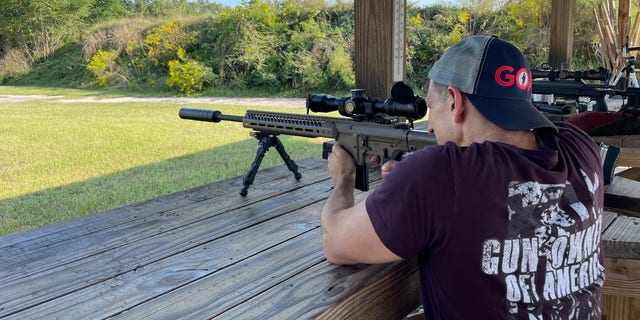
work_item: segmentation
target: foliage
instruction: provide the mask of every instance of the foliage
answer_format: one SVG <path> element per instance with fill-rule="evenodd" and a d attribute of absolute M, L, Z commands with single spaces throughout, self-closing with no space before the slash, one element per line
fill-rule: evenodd
<path fill-rule="evenodd" d="M 115 63 L 117 56 L 117 52 L 113 50 L 109 51 L 99 50 L 90 60 L 86 68 L 95 75 L 99 82 L 100 86 L 107 86 L 112 79 L 116 77 L 115 70 Z"/>
<path fill-rule="evenodd" d="M 166 81 L 170 87 L 177 87 L 179 91 L 189 95 L 202 90 L 205 86 L 211 82 L 214 76 L 209 68 L 194 60 L 186 59 L 186 61 L 174 60 L 169 61 L 168 65 L 169 67 L 169 77 Z"/>
<path fill-rule="evenodd" d="M 2 43 L 11 48 L 19 48 L 33 63 L 43 58 L 51 57 L 56 50 L 74 40 L 86 26 L 98 20 L 122 16 L 126 13 L 119 0 L 62 0 L 58 1 L 40 0 L 3 0 L 3 10 L 0 10 L 0 31 Z"/>
<path fill-rule="evenodd" d="M 188 95 L 227 92 L 245 92 L 249 89 L 270 94 L 293 92 L 297 94 L 313 91 L 345 92 L 354 86 L 354 17 L 352 4 L 341 1 L 309 0 L 249 0 L 234 8 L 209 3 L 205 0 L 59 0 L 44 9 L 45 0 L 7 0 L 6 9 L 0 13 L 0 18 L 6 18 L 0 26 L 0 81 L 13 83 L 24 82 L 37 68 L 40 59 L 70 43 L 78 43 L 83 49 L 84 59 L 77 65 L 68 66 L 74 70 L 87 65 L 77 78 L 90 76 L 94 80 L 85 82 L 80 86 L 103 85 L 158 92 L 176 90 Z M 470 34 L 493 34 L 512 42 L 524 53 L 533 67 L 547 61 L 550 26 L 551 2 L 543 0 L 458 0 L 459 6 L 434 5 L 421 7 L 408 1 L 406 28 L 407 77 L 409 84 L 418 89 L 425 87 L 429 68 L 446 48 Z M 574 68 L 596 68 L 600 63 L 593 49 L 597 34 L 591 13 L 598 0 L 577 0 L 574 41 Z M 10 61 L 27 61 L 27 65 L 19 63 L 9 70 Z M 37 83 L 38 77 L 31 76 L 33 83 Z M 59 78 L 57 82 L 65 82 L 67 78 Z"/>
<path fill-rule="evenodd" d="M 13 48 L 9 48 L 0 59 L 0 79 L 4 78 L 8 79 L 28 72 L 30 65 L 28 60 L 21 50 Z"/>
<path fill-rule="evenodd" d="M 408 58 L 407 65 L 407 77 L 409 83 L 416 88 L 422 88 L 426 87 L 428 79 L 428 72 L 430 68 L 444 50 L 454 43 L 451 37 L 458 21 L 458 14 L 455 14 L 455 9 L 438 6 L 426 8 L 409 8 L 406 29 L 408 45 L 406 50 Z"/>
<path fill-rule="evenodd" d="M 149 31 L 143 41 L 146 54 L 146 59 L 151 63 L 157 66 L 165 63 L 178 57 L 178 52 L 188 46 L 195 42 L 195 32 L 186 32 L 184 28 L 184 24 L 180 22 L 175 22 L 171 21 L 171 22 L 153 29 Z"/>
<path fill-rule="evenodd" d="M 40 86 L 61 86 L 61 82 L 65 87 L 78 88 L 83 87 L 85 82 L 91 80 L 91 76 L 85 68 L 86 60 L 82 57 L 81 48 L 77 43 L 70 43 L 63 46 L 56 51 L 52 57 L 41 62 L 30 65 L 26 74 L 16 75 L 2 79 L 4 83 L 9 83 L 20 86 L 36 84 Z"/>

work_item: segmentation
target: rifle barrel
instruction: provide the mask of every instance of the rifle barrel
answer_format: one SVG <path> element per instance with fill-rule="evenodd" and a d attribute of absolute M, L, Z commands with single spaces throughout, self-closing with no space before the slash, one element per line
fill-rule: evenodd
<path fill-rule="evenodd" d="M 238 122 L 243 122 L 243 116 L 224 115 L 220 111 L 214 110 L 192 109 L 188 108 L 183 108 L 179 110 L 179 114 L 180 118 L 184 119 L 209 122 L 214 122 L 216 123 L 222 120 Z"/>

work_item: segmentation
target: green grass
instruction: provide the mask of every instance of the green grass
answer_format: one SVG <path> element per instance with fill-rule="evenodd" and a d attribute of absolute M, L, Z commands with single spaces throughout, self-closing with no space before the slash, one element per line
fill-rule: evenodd
<path fill-rule="evenodd" d="M 240 123 L 231 122 L 211 123 L 183 120 L 178 117 L 178 110 L 182 107 L 217 109 L 226 114 L 242 115 L 248 106 L 181 105 L 170 103 L 59 103 L 47 100 L 0 104 L 0 212 L 0 235 L 5 235 L 133 203 L 244 174 L 255 156 L 257 142 Z M 322 140 L 280 136 L 293 160 L 320 156 Z M 261 169 L 283 164 L 276 150 L 270 150 L 261 165 Z M 270 110 L 301 113 L 305 110 L 274 108 Z M 6 94 L 7 87 L 0 87 L 0 94 Z M 42 91 L 38 94 L 54 94 Z M 83 94 L 77 92 L 71 96 Z"/>

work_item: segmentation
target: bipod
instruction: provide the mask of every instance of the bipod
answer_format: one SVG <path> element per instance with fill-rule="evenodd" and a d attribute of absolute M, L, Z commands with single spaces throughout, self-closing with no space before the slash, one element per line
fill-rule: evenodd
<path fill-rule="evenodd" d="M 259 140 L 256 156 L 249 170 L 243 178 L 243 187 L 239 194 L 244 197 L 248 194 L 248 187 L 252 184 L 259 169 L 259 167 L 266 153 L 270 147 L 274 146 L 288 168 L 293 173 L 296 180 L 300 180 L 301 175 L 298 171 L 298 166 L 288 155 L 282 143 L 278 138 L 278 134 L 271 134 L 258 131 L 253 131 L 251 135 Z"/>

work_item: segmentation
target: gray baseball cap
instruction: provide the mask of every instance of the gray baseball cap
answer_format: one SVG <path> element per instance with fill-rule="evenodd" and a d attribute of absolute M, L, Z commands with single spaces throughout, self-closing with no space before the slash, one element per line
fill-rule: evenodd
<path fill-rule="evenodd" d="M 493 36 L 481 36 L 477 35 L 467 37 L 451 47 L 436 61 L 429 73 L 429 78 L 433 81 L 441 84 L 454 86 L 464 93 L 480 113 L 490 121 L 503 129 L 515 131 L 548 128 L 557 131 L 557 127 L 532 104 L 531 90 L 532 82 L 531 73 L 527 60 L 517 48 L 508 42 Z"/>

